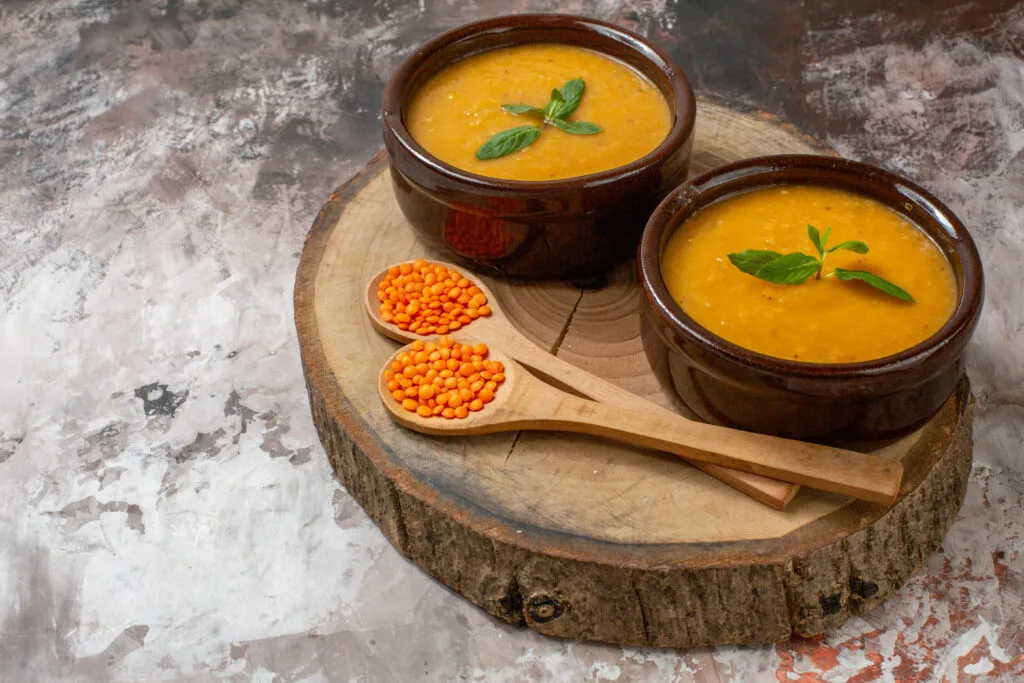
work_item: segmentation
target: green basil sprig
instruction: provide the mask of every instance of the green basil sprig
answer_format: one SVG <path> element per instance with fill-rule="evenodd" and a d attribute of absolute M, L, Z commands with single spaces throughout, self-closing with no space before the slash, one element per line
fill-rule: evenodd
<path fill-rule="evenodd" d="M 502 104 L 503 109 L 515 115 L 533 115 L 542 117 L 544 124 L 554 126 L 567 133 L 578 135 L 592 135 L 602 132 L 602 128 L 594 123 L 578 121 L 568 121 L 567 117 L 573 114 L 580 105 L 585 88 L 584 79 L 579 78 L 568 81 L 561 89 L 553 89 L 548 103 L 544 109 L 524 104 Z M 541 129 L 532 125 L 524 125 L 500 132 L 492 137 L 477 150 L 476 157 L 481 160 L 489 160 L 505 156 L 521 150 L 528 146 L 539 137 Z"/>
<path fill-rule="evenodd" d="M 823 237 L 814 226 L 808 224 L 808 236 L 817 251 L 817 256 L 796 252 L 784 255 L 771 250 L 748 250 L 728 255 L 731 263 L 745 273 L 774 284 L 797 285 L 804 283 L 812 276 L 822 279 L 821 272 L 827 255 L 841 249 L 861 254 L 869 252 L 868 246 L 862 241 L 846 241 L 832 247 L 827 247 L 827 241 L 831 232 L 829 227 Z M 914 303 L 913 297 L 903 289 L 879 276 L 864 271 L 836 268 L 824 278 L 835 277 L 842 281 L 858 280 L 899 299 Z"/>

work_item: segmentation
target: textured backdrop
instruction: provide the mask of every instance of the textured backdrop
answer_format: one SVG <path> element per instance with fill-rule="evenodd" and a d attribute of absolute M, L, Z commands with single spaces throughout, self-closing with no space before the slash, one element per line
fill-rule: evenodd
<path fill-rule="evenodd" d="M 790 3 L 785 0 L 455 2 L 352 0 L 348 2 L 4 1 L 0 6 L 0 680 L 452 681 L 999 680 L 1024 679 L 1024 284 L 1024 7 L 1014 0 Z M 401 59 L 428 36 L 475 18 L 530 9 L 591 14 L 637 30 L 672 50 L 700 90 L 788 118 L 848 156 L 906 173 L 946 200 L 975 233 L 986 265 L 989 299 L 969 360 L 978 397 L 975 463 L 966 503 L 942 550 L 887 604 L 823 637 L 770 647 L 721 647 L 679 653 L 555 641 L 497 623 L 436 583 L 394 551 L 334 479 L 310 422 L 292 321 L 291 290 L 304 234 L 330 191 L 354 174 L 380 146 L 376 113 L 384 79 Z"/>

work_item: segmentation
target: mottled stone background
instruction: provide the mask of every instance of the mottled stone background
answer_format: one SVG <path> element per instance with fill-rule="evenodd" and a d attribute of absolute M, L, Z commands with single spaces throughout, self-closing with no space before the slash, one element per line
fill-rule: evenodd
<path fill-rule="evenodd" d="M 1024 677 L 1024 337 L 1024 7 L 1014 0 L 936 1 L 634 0 L 503 2 L 352 0 L 348 2 L 3 0 L 0 17 L 0 681 L 488 681 L 1019 680 Z M 971 227 L 984 254 L 990 293 L 969 364 L 978 395 L 975 465 L 966 503 L 941 552 L 889 603 L 821 638 L 771 647 L 722 647 L 683 652 L 641 650 L 553 640 L 499 624 L 437 584 L 393 550 L 333 478 L 309 417 L 292 321 L 292 284 L 304 235 L 328 193 L 355 173 L 380 146 L 376 113 L 384 79 L 402 57 L 430 35 L 476 17 L 530 9 L 592 14 L 638 30 L 671 49 L 700 90 L 784 116 L 849 156 L 905 172 L 943 197 Z"/>

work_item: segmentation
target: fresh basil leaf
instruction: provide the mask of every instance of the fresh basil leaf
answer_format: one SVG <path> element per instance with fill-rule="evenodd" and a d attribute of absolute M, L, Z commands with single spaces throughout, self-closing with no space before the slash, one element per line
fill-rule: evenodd
<path fill-rule="evenodd" d="M 782 254 L 774 251 L 764 250 L 747 250 L 742 252 L 729 254 L 728 257 L 732 264 L 743 272 L 754 276 L 760 268 L 770 262 L 782 257 Z"/>
<path fill-rule="evenodd" d="M 755 277 L 777 284 L 796 285 L 801 284 L 818 272 L 822 263 L 815 257 L 797 252 L 784 255 L 765 264 L 754 273 Z"/>
<path fill-rule="evenodd" d="M 561 109 L 564 105 L 564 101 L 559 90 L 556 88 L 551 91 L 550 100 L 544 110 L 544 115 L 546 120 L 557 118 Z"/>
<path fill-rule="evenodd" d="M 529 145 L 539 137 L 540 131 L 536 126 L 524 125 L 499 132 L 482 145 L 476 152 L 476 157 L 480 160 L 489 160 L 505 156 L 521 150 Z"/>
<path fill-rule="evenodd" d="M 567 82 L 560 90 L 560 96 L 563 102 L 558 111 L 558 115 L 554 117 L 564 119 L 574 113 L 580 105 L 585 88 L 585 84 L 582 78 L 577 78 Z"/>
<path fill-rule="evenodd" d="M 823 250 L 827 245 L 828 240 L 830 235 L 832 231 L 832 228 L 827 228 L 821 240 Z"/>
<path fill-rule="evenodd" d="M 847 241 L 828 249 L 825 253 L 831 253 L 838 250 L 845 250 L 852 251 L 859 254 L 863 254 L 868 253 L 869 249 L 865 242 L 853 240 L 855 241 Z"/>
<path fill-rule="evenodd" d="M 833 272 L 838 279 L 843 281 L 858 280 L 866 283 L 890 295 L 905 301 L 914 302 L 913 297 L 903 289 L 881 277 L 865 271 L 848 270 L 837 268 Z"/>
<path fill-rule="evenodd" d="M 809 237 L 818 252 L 819 259 L 824 256 L 824 250 L 819 231 L 812 225 L 808 224 L 807 228 Z"/>
<path fill-rule="evenodd" d="M 533 106 L 521 104 L 506 104 L 501 107 L 510 113 L 518 115 L 529 113 L 537 113 L 543 115 L 545 110 Z"/>
<path fill-rule="evenodd" d="M 590 122 L 572 121 L 567 121 L 555 118 L 549 122 L 561 130 L 567 133 L 578 135 L 591 135 L 602 132 L 603 129 L 599 126 Z"/>

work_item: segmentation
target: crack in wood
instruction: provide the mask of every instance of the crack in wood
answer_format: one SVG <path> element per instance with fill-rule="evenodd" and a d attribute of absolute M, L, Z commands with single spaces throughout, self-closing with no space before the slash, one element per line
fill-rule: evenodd
<path fill-rule="evenodd" d="M 550 353 L 557 356 L 559 350 L 570 329 L 573 321 L 584 295 L 584 290 L 580 289 L 579 294 L 562 328 L 551 349 Z"/>
<path fill-rule="evenodd" d="M 507 463 L 513 452 L 523 432 L 521 431 L 517 431 L 513 439 L 507 454 L 504 460 L 504 463 Z"/>
<path fill-rule="evenodd" d="M 641 621 L 645 644 L 649 646 L 652 642 L 649 626 L 648 618 L 645 605 L 636 582 L 636 572 L 630 572 L 629 579 L 630 586 L 634 594 L 638 607 L 640 613 Z"/>

